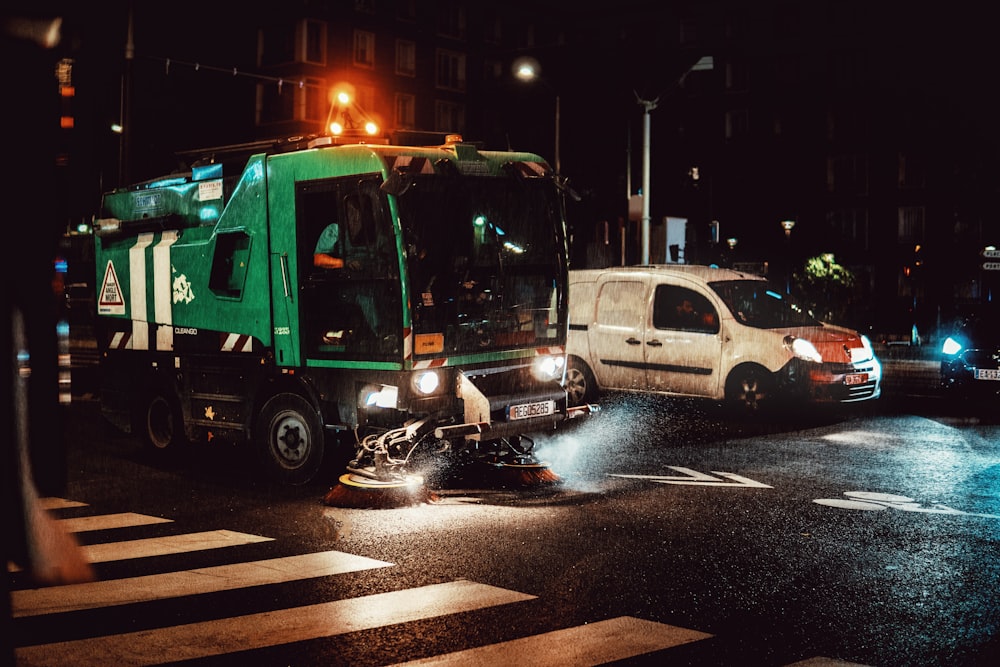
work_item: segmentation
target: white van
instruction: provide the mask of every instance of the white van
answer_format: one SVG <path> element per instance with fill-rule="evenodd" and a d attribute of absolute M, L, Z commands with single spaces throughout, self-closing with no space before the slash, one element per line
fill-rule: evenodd
<path fill-rule="evenodd" d="M 570 405 L 592 402 L 602 390 L 639 391 L 719 400 L 752 414 L 780 399 L 798 398 L 817 403 L 842 403 L 877 399 L 881 392 L 881 366 L 868 339 L 856 331 L 819 322 L 772 289 L 763 277 L 731 270 L 697 265 L 656 265 L 570 271 L 567 387 Z"/>

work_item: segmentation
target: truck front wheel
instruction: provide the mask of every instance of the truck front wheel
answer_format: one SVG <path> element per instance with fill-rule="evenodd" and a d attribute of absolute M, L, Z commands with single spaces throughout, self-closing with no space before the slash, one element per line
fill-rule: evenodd
<path fill-rule="evenodd" d="M 254 439 L 266 473 L 277 481 L 289 484 L 304 484 L 311 480 L 320 469 L 324 453 L 324 434 L 319 414 L 309 402 L 297 394 L 281 393 L 270 398 L 263 406 L 257 419 L 254 431 Z"/>

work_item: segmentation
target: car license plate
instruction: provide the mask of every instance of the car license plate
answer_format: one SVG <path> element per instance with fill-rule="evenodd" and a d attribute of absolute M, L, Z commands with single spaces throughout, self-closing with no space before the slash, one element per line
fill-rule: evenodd
<path fill-rule="evenodd" d="M 517 420 L 540 416 L 544 416 L 554 414 L 555 410 L 555 401 L 546 401 L 524 404 L 514 405 L 509 407 L 508 416 L 509 420 Z"/>
<path fill-rule="evenodd" d="M 854 374 L 847 374 L 844 381 L 846 385 L 850 386 L 863 384 L 868 381 L 868 373 L 856 373 Z"/>
<path fill-rule="evenodd" d="M 1000 369 L 976 369 L 975 374 L 975 379 L 980 380 L 993 380 L 1000 381 Z"/>

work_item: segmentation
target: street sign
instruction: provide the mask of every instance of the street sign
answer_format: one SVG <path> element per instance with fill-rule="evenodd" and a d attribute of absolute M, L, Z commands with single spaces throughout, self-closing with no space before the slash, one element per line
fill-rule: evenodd
<path fill-rule="evenodd" d="M 985 262 L 981 265 L 983 270 L 991 270 L 1000 271 L 1000 262 Z"/>

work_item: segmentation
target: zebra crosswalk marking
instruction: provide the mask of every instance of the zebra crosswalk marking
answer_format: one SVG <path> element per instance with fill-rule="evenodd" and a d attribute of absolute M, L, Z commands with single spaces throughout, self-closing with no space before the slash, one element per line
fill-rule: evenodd
<path fill-rule="evenodd" d="M 309 554 L 129 578 L 43 588 L 11 591 L 11 601 L 14 617 L 21 617 L 106 607 L 207 593 L 328 576 L 363 570 L 393 566 L 390 563 L 337 551 L 327 551 Z"/>
<path fill-rule="evenodd" d="M 99 563 L 155 556 L 175 554 L 269 541 L 273 538 L 225 530 L 203 532 L 150 538 L 120 542 L 89 545 L 82 547 L 85 558 L 92 563 Z"/>
<path fill-rule="evenodd" d="M 74 518 L 58 519 L 57 523 L 68 532 L 77 533 L 109 529 L 168 523 L 172 522 L 172 519 L 163 518 L 134 513 L 118 513 Z"/>
<path fill-rule="evenodd" d="M 46 510 L 50 510 L 70 508 L 86 507 L 88 504 L 78 501 L 73 501 L 66 499 L 55 497 L 50 497 L 46 496 L 38 499 L 38 503 L 41 508 Z"/>
<path fill-rule="evenodd" d="M 531 667 L 562 667 L 567 664 L 581 667 L 604 664 L 712 637 L 710 634 L 633 617 L 618 617 L 581 626 L 577 626 L 490 645 L 397 664 L 392 667 L 465 667 L 506 664 L 511 662 L 511 656 L 530 656 Z"/>
<path fill-rule="evenodd" d="M 336 635 L 530 600 L 535 596 L 465 580 L 460 580 L 409 589 L 311 605 L 150 630 L 19 648 L 15 650 L 17 665 L 24 667 L 43 665 L 48 667 L 93 665 L 103 667 L 110 664 L 147 665 L 194 659 Z"/>

